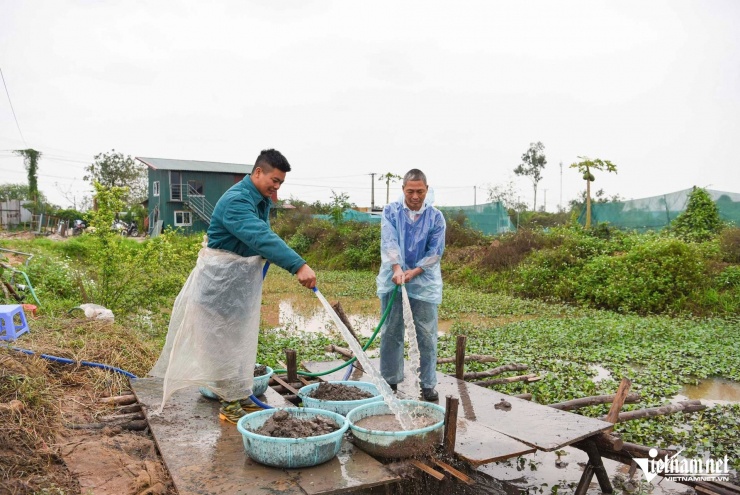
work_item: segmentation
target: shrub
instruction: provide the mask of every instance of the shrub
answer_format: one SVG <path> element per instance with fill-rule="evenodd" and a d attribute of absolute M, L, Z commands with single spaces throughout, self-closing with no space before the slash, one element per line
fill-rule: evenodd
<path fill-rule="evenodd" d="M 515 267 L 533 251 L 541 248 L 547 245 L 548 237 L 541 232 L 528 229 L 520 229 L 519 231 L 509 234 L 505 234 L 495 240 L 483 250 L 479 264 L 483 269 L 494 271 L 498 271 Z"/>
<path fill-rule="evenodd" d="M 668 229 L 682 239 L 689 241 L 699 242 L 709 240 L 722 230 L 722 225 L 718 208 L 705 189 L 694 187 L 689 197 L 688 203 L 685 211 L 675 218 Z"/>
<path fill-rule="evenodd" d="M 602 255 L 590 260 L 578 271 L 573 294 L 576 301 L 592 304 L 598 307 L 624 311 L 631 311 L 643 313 L 656 313 L 679 307 L 682 301 L 690 294 L 707 286 L 706 261 L 700 247 L 672 239 L 656 239 L 637 246 L 630 252 L 616 256 Z"/>
<path fill-rule="evenodd" d="M 723 260 L 729 263 L 740 263 L 740 228 L 734 227 L 736 228 L 728 228 L 722 231 L 719 240 L 719 242 Z"/>

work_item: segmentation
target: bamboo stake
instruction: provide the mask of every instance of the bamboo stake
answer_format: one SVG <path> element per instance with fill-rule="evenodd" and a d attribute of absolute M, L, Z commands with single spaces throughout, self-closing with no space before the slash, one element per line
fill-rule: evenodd
<path fill-rule="evenodd" d="M 474 381 L 469 383 L 481 386 L 486 386 L 509 383 L 524 381 L 531 382 L 540 381 L 542 377 L 535 374 L 529 374 L 531 375 L 526 375 L 503 378 L 491 380 L 481 381 Z"/>
<path fill-rule="evenodd" d="M 515 364 L 517 363 L 500 366 L 486 371 L 478 372 L 471 372 L 463 374 L 466 380 L 495 376 L 508 371 L 523 371 L 528 369 L 528 366 L 524 364 Z"/>
<path fill-rule="evenodd" d="M 466 355 L 464 361 L 467 362 L 477 362 L 481 363 L 496 362 L 500 359 L 494 356 L 487 355 L 469 354 L 471 355 Z M 437 364 L 450 364 L 456 362 L 456 357 L 446 357 L 437 359 Z"/>
<path fill-rule="evenodd" d="M 619 412 L 622 408 L 631 386 L 631 381 L 627 378 L 622 378 L 620 385 L 616 393 L 610 409 L 604 420 L 613 424 L 616 423 L 620 414 Z M 612 432 L 614 428 L 611 428 L 605 432 Z"/>
<path fill-rule="evenodd" d="M 104 404 L 127 405 L 133 404 L 137 402 L 136 396 L 132 394 L 127 394 L 127 395 L 107 397 L 100 398 L 99 402 Z"/>
<path fill-rule="evenodd" d="M 337 315 L 347 328 L 356 341 L 361 343 L 360 339 L 355 332 L 340 302 L 337 302 L 332 305 L 332 307 Z"/>
<path fill-rule="evenodd" d="M 708 406 L 701 404 L 695 404 L 690 401 L 684 401 L 677 404 L 672 404 L 658 407 L 642 409 L 638 410 L 621 413 L 618 416 L 617 422 L 623 422 L 633 420 L 672 414 L 680 412 L 685 414 L 700 411 L 706 409 Z"/>
<path fill-rule="evenodd" d="M 451 456 L 454 452 L 456 440 L 457 419 L 459 399 L 450 395 L 446 395 L 446 404 L 444 420 L 444 450 Z"/>
<path fill-rule="evenodd" d="M 550 404 L 547 406 L 566 411 L 580 408 L 594 405 L 610 403 L 614 401 L 616 394 L 607 395 L 591 396 L 558 403 Z M 624 402 L 627 403 L 634 403 L 639 402 L 640 398 L 639 394 L 632 393 L 627 395 Z"/>
<path fill-rule="evenodd" d="M 464 379 L 464 373 L 465 365 L 464 367 L 465 350 L 467 337 L 463 335 L 458 335 L 456 342 L 456 360 L 455 358 L 456 370 L 455 375 L 457 379 L 462 380 Z"/>

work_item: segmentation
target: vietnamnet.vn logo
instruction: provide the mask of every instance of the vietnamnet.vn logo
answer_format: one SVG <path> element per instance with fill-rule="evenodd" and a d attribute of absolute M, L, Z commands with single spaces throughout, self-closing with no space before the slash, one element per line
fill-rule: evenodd
<path fill-rule="evenodd" d="M 651 448 L 648 454 L 651 458 L 635 458 L 634 460 L 643 471 L 648 482 L 650 482 L 658 475 L 677 481 L 730 481 L 729 468 L 727 455 L 722 459 L 709 458 L 705 459 L 695 459 L 677 458 L 682 450 L 672 456 L 657 460 L 658 449 Z"/>

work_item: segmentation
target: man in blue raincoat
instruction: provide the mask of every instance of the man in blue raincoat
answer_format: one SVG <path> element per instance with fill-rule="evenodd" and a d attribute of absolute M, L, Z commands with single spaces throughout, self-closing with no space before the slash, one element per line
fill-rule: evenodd
<path fill-rule="evenodd" d="M 433 196 L 430 192 L 425 174 L 417 169 L 412 169 L 403 177 L 403 199 L 389 204 L 384 208 L 381 223 L 381 266 L 377 281 L 377 293 L 381 300 L 381 309 L 385 311 L 391 295 L 398 285 L 405 284 L 416 329 L 420 358 L 420 380 L 424 401 L 438 401 L 436 373 L 438 318 L 438 307 L 442 299 L 442 281 L 440 263 L 444 249 L 446 224 L 442 213 L 432 206 Z M 394 391 L 404 378 L 404 332 L 403 309 L 398 296 L 391 309 L 381 334 L 380 357 L 380 372 Z"/>

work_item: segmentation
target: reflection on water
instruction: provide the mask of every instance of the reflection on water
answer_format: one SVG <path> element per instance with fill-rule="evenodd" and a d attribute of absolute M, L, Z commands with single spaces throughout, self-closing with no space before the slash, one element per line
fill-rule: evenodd
<path fill-rule="evenodd" d="M 612 378 L 611 372 L 605 368 L 601 366 L 597 365 L 591 365 L 590 368 L 596 372 L 596 376 L 593 377 L 592 380 L 595 384 L 596 383 Z"/>
<path fill-rule="evenodd" d="M 305 312 L 297 309 L 291 300 L 281 300 L 275 313 L 274 308 L 264 307 L 262 316 L 267 323 L 277 330 L 294 331 L 301 331 L 326 334 L 337 331 L 336 327 L 327 313 L 323 308 L 312 308 Z M 347 316 L 356 334 L 365 337 L 370 337 L 378 324 L 380 319 L 379 315 L 370 316 L 358 314 L 348 314 Z M 442 335 L 448 333 L 453 323 L 451 320 L 440 320 L 437 334 Z"/>
<path fill-rule="evenodd" d="M 297 311 L 290 300 L 284 300 L 279 303 L 276 329 L 290 331 L 300 331 L 326 334 L 332 332 L 337 332 L 336 327 L 332 321 L 330 315 L 322 308 L 312 309 L 310 315 Z M 353 328 L 358 335 L 366 337 L 370 337 L 379 321 L 379 317 L 352 314 L 347 316 Z M 269 314 L 263 315 L 267 321 L 274 325 L 274 319 Z M 270 309 L 266 308 L 266 314 Z"/>
<path fill-rule="evenodd" d="M 680 395 L 689 399 L 700 399 L 715 403 L 740 402 L 740 383 L 721 378 L 708 378 L 700 381 L 698 385 L 686 385 L 680 390 Z"/>

